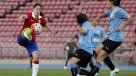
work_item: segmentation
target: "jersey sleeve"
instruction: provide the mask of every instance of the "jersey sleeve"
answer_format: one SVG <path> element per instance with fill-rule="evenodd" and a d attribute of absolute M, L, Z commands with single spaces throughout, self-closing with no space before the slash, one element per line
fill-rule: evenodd
<path fill-rule="evenodd" d="M 109 17 L 112 11 L 110 10 L 106 10 L 105 13 L 105 15 Z"/>
<path fill-rule="evenodd" d="M 41 24 L 42 26 L 46 26 L 48 23 L 48 19 L 46 18 L 41 18 Z"/>
<path fill-rule="evenodd" d="M 88 26 L 91 26 L 87 23 L 83 24 L 82 28 L 88 32 L 89 28 Z"/>
<path fill-rule="evenodd" d="M 27 14 L 26 15 L 27 19 L 32 17 L 32 13 L 31 12 Z"/>
<path fill-rule="evenodd" d="M 117 12 L 118 13 L 118 17 L 122 19 L 127 19 L 131 17 L 130 14 L 129 14 L 125 11 L 122 9 Z"/>

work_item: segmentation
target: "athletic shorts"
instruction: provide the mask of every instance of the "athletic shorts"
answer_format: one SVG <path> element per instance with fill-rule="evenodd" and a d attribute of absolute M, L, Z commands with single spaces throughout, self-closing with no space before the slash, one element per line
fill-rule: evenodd
<path fill-rule="evenodd" d="M 74 53 L 69 53 L 67 56 L 68 59 L 72 58 L 74 55 Z"/>
<path fill-rule="evenodd" d="M 102 50 L 106 51 L 109 55 L 111 53 L 116 49 L 118 49 L 116 48 L 120 46 L 122 42 L 118 42 L 107 39 L 102 42 L 103 46 Z"/>
<path fill-rule="evenodd" d="M 75 57 L 81 60 L 76 64 L 79 65 L 81 67 L 86 68 L 92 57 L 92 55 L 86 51 L 82 49 L 77 49 L 74 56 Z"/>
<path fill-rule="evenodd" d="M 33 52 L 36 51 L 38 51 L 38 47 L 36 42 L 32 40 L 31 41 L 29 40 L 23 39 L 21 35 L 20 34 L 17 38 L 17 40 L 18 44 L 25 47 L 26 48 L 29 55 L 29 57 L 31 57 Z"/>

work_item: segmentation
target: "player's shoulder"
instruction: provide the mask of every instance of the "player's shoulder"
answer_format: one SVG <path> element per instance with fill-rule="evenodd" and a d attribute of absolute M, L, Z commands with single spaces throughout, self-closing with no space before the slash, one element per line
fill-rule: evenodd
<path fill-rule="evenodd" d="M 48 19 L 44 17 L 41 17 L 40 19 L 42 24 L 47 24 L 48 23 Z"/>
<path fill-rule="evenodd" d="M 125 10 L 120 7 L 116 7 L 116 11 L 115 9 L 116 12 L 121 12 Z"/>
<path fill-rule="evenodd" d="M 91 22 L 87 21 L 86 20 L 83 24 L 83 26 L 90 27 L 91 27 Z"/>
<path fill-rule="evenodd" d="M 32 17 L 32 12 L 28 12 L 27 14 L 28 18 Z"/>

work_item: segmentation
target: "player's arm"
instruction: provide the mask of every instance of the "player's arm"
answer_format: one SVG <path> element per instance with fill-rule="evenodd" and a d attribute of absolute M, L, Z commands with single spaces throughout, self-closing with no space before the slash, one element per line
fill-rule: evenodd
<path fill-rule="evenodd" d="M 50 32 L 54 34 L 58 32 L 54 30 L 48 25 L 46 25 L 46 27 Z"/>
<path fill-rule="evenodd" d="M 102 18 L 104 18 L 108 17 L 105 13 L 104 14 L 100 14 L 99 16 L 94 19 L 97 21 L 98 21 Z"/>
<path fill-rule="evenodd" d="M 18 21 L 21 22 L 27 19 L 27 15 L 21 15 L 20 17 L 19 15 Z"/>
<path fill-rule="evenodd" d="M 107 39 L 108 37 L 108 36 L 105 31 L 103 27 L 101 29 L 101 37 L 103 41 Z"/>
<path fill-rule="evenodd" d="M 119 27 L 118 28 L 116 31 L 119 31 L 129 25 L 133 22 L 132 18 L 130 16 L 130 18 L 126 20 L 123 26 Z"/>
<path fill-rule="evenodd" d="M 123 29 L 127 26 L 131 24 L 133 21 L 132 17 L 126 12 L 124 10 L 120 10 L 122 11 L 116 12 L 119 14 L 119 18 L 124 19 L 125 19 L 124 25 L 118 27 L 116 31 L 118 32 L 119 31 Z"/>
<path fill-rule="evenodd" d="M 69 49 L 69 47 L 67 43 L 64 47 L 64 51 L 68 51 Z"/>
<path fill-rule="evenodd" d="M 111 10 L 107 10 L 102 14 L 98 15 L 98 18 L 97 16 L 95 20 L 98 21 L 102 18 L 104 18 L 109 17 L 112 11 Z"/>
<path fill-rule="evenodd" d="M 86 28 L 78 26 L 77 29 L 77 31 L 83 34 L 86 34 L 87 32 Z"/>

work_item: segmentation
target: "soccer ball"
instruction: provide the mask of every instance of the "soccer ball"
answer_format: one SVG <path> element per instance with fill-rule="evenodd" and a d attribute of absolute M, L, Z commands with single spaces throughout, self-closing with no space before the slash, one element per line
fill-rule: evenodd
<path fill-rule="evenodd" d="M 31 25 L 31 32 L 37 35 L 38 35 L 42 32 L 42 28 L 41 24 L 37 23 L 35 23 Z"/>

